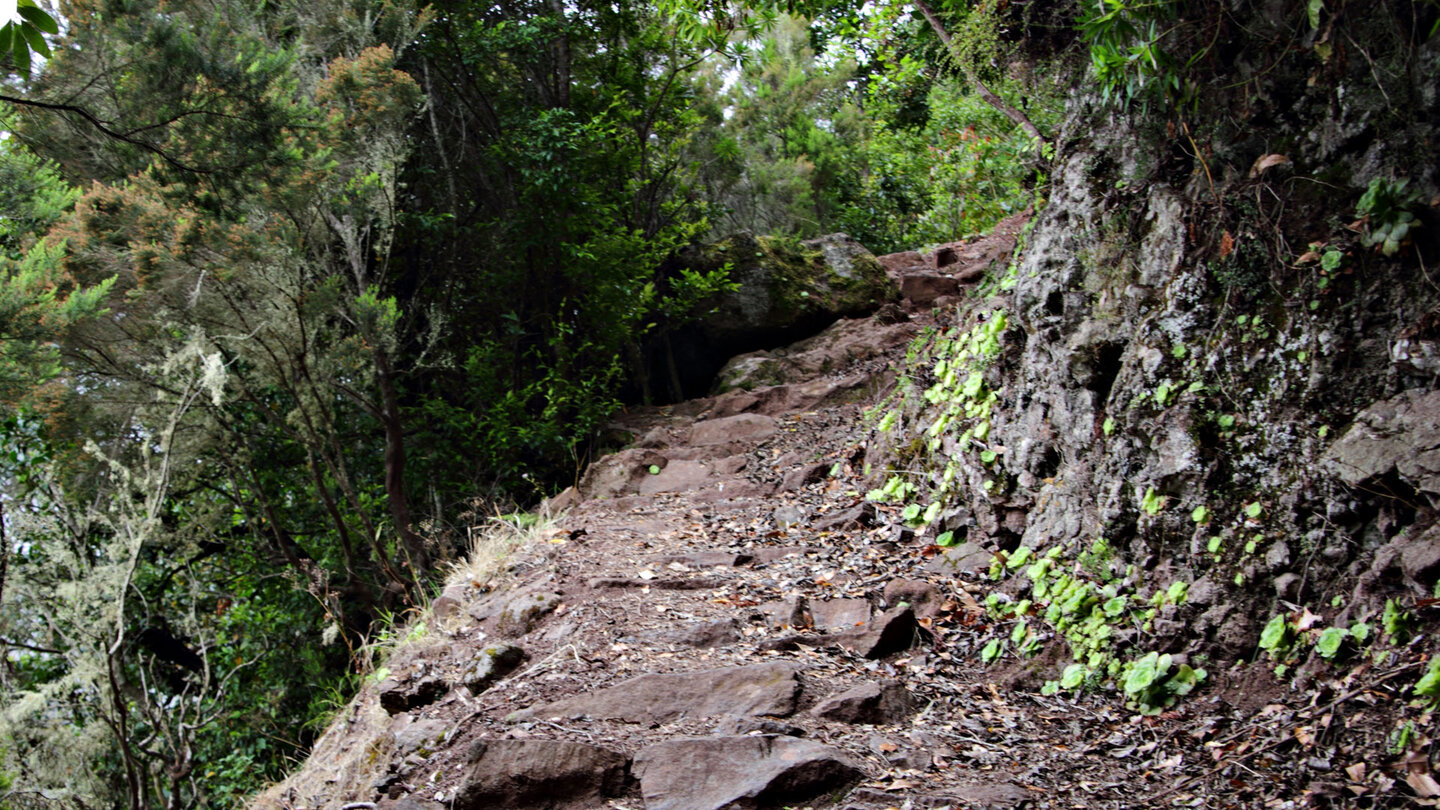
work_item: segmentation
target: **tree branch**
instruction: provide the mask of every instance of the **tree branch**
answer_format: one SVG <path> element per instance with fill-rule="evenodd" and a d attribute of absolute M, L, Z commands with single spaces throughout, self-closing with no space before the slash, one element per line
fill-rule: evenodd
<path fill-rule="evenodd" d="M 951 51 L 967 80 L 977 91 L 983 100 L 1001 112 L 1033 138 L 1043 142 L 1048 140 L 1025 113 L 1007 103 L 983 83 L 967 60 L 961 58 L 955 47 L 953 40 L 932 8 L 923 0 L 914 0 L 915 4 L 936 32 L 947 49 Z"/>
<path fill-rule="evenodd" d="M 0 95 L 0 101 L 6 102 L 16 105 L 51 111 L 72 113 L 79 116 L 105 135 L 121 142 L 136 146 L 157 156 L 175 168 L 199 174 L 209 174 L 213 171 L 191 166 L 176 159 L 161 148 L 150 142 L 133 137 L 128 134 L 112 128 L 89 111 L 76 105 L 52 103 L 6 95 Z M 143 131 L 143 127 L 133 131 Z"/>

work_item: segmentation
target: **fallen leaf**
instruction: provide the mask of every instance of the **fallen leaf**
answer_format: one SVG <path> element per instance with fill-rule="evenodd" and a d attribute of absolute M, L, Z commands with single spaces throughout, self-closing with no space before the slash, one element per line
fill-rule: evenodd
<path fill-rule="evenodd" d="M 1363 782 L 1366 774 L 1366 763 L 1360 762 L 1351 765 L 1345 768 L 1345 771 L 1352 781 L 1357 782 Z"/>
<path fill-rule="evenodd" d="M 1252 179 L 1261 175 L 1269 169 L 1278 166 L 1291 163 L 1288 157 L 1278 154 L 1272 153 L 1263 155 L 1256 160 L 1250 169 L 1249 176 Z"/>
<path fill-rule="evenodd" d="M 1300 632 L 1304 632 L 1322 620 L 1320 616 L 1311 612 L 1309 608 L 1305 607 L 1302 611 L 1301 616 L 1295 621 L 1295 629 Z"/>
<path fill-rule="evenodd" d="M 1406 781 L 1419 797 L 1428 798 L 1440 796 L 1440 784 L 1429 773 L 1412 773 L 1406 776 Z"/>

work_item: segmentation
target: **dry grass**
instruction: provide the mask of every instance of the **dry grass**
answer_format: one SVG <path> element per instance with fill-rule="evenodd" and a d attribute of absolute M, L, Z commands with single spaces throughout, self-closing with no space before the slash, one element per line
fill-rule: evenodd
<path fill-rule="evenodd" d="M 554 535 L 561 515 L 553 515 L 547 512 L 499 514 L 487 518 L 480 525 L 467 527 L 468 551 L 463 559 L 452 564 L 445 580 L 446 587 L 463 584 L 484 591 L 492 590 L 501 583 L 517 555 Z"/>

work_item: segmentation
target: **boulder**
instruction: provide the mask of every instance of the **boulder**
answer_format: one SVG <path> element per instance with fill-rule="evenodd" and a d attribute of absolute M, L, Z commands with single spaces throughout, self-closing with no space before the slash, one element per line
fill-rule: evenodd
<path fill-rule="evenodd" d="M 477 695 L 487 690 L 496 682 L 514 669 L 524 659 L 524 652 L 520 647 L 510 644 L 501 643 L 486 645 L 476 654 L 464 672 L 461 681 L 469 689 L 472 694 Z"/>
<path fill-rule="evenodd" d="M 844 234 L 829 235 L 794 246 L 784 240 L 740 234 L 683 256 L 694 269 L 703 271 L 731 264 L 730 278 L 739 288 L 718 298 L 715 312 L 702 321 L 701 329 L 720 343 L 768 332 L 773 340 L 808 332 L 812 333 L 840 317 L 867 314 L 895 296 L 895 290 L 875 256 Z"/>
<path fill-rule="evenodd" d="M 635 759 L 634 767 L 647 810 L 720 810 L 724 808 L 768 808 L 797 804 L 844 789 L 865 776 L 859 764 L 843 752 L 813 741 L 778 735 L 676 739 L 642 749 Z"/>
<path fill-rule="evenodd" d="M 466 772 L 450 806 L 455 810 L 488 810 L 492 808 L 544 808 L 593 807 L 601 805 L 604 799 L 620 795 L 625 789 L 629 763 L 623 754 L 586 744 L 548 740 L 512 740 L 482 739 L 472 747 Z"/>
<path fill-rule="evenodd" d="M 927 564 L 926 570 L 943 574 L 955 574 L 989 569 L 995 554 L 975 543 L 968 541 L 947 549 Z"/>
<path fill-rule="evenodd" d="M 1440 390 L 1430 391 L 1411 390 L 1386 400 L 1372 404 L 1358 415 L 1351 426 L 1324 454 L 1323 463 L 1327 469 L 1347 484 L 1357 488 L 1394 473 L 1418 490 L 1433 495 L 1440 495 Z"/>
<path fill-rule="evenodd" d="M 682 717 L 702 718 L 726 715 L 787 716 L 795 711 L 800 689 L 796 666 L 789 663 L 766 663 L 741 667 L 695 672 L 644 675 L 607 688 L 515 713 L 511 719 L 585 716 L 600 719 L 621 719 L 635 723 L 666 723 Z"/>
<path fill-rule="evenodd" d="M 396 753 L 400 758 L 414 754 L 426 757 L 441 747 L 452 726 L 444 721 L 433 719 L 414 719 L 407 714 L 395 718 L 395 724 L 392 730 Z"/>
<path fill-rule="evenodd" d="M 784 476 L 778 491 L 785 492 L 791 492 L 799 490 L 806 486 L 823 481 L 828 477 L 832 464 L 824 462 L 815 462 L 798 467 L 789 471 Z"/>
<path fill-rule="evenodd" d="M 909 305 L 921 307 L 933 304 L 939 297 L 956 295 L 959 291 L 959 281 L 948 276 L 930 272 L 907 272 L 900 276 L 900 291 L 903 298 Z"/>
<path fill-rule="evenodd" d="M 614 498 L 638 493 L 642 482 L 651 475 L 650 471 L 652 467 L 664 468 L 668 463 L 666 457 L 654 449 L 631 448 L 614 453 L 600 459 L 588 467 L 579 484 L 579 494 L 583 499 Z"/>
<path fill-rule="evenodd" d="M 431 674 L 421 674 L 409 677 L 389 677 L 380 682 L 377 688 L 380 704 L 387 713 L 394 715 L 431 704 L 443 697 L 450 687 L 441 677 Z"/>
<path fill-rule="evenodd" d="M 499 614 L 496 631 L 504 637 L 517 638 L 531 631 L 541 618 L 553 611 L 563 602 L 558 594 L 547 592 L 528 592 L 515 596 Z"/>
<path fill-rule="evenodd" d="M 811 711 L 815 716 L 840 722 L 864 724 L 887 725 L 902 723 L 912 712 L 912 699 L 907 689 L 898 681 L 888 680 L 879 683 L 867 682 L 821 702 Z"/>
<path fill-rule="evenodd" d="M 909 649 L 918 641 L 921 631 L 913 610 L 908 605 L 891 609 L 872 620 L 866 628 L 841 633 L 835 638 L 841 645 L 869 659 L 877 659 Z"/>
<path fill-rule="evenodd" d="M 841 319 L 812 337 L 781 348 L 769 349 L 734 356 L 720 370 L 713 389 L 719 394 L 738 390 L 755 391 L 768 386 L 796 385 L 840 372 L 858 363 L 878 356 L 890 349 L 912 339 L 916 331 L 913 326 L 899 321 L 880 323 L 870 319 Z"/>
<path fill-rule="evenodd" d="M 664 492 L 681 492 L 700 488 L 710 483 L 712 476 L 710 468 L 702 462 L 686 460 L 672 460 L 657 473 L 647 475 L 639 481 L 639 494 L 648 495 Z"/>
<path fill-rule="evenodd" d="M 884 589 L 883 596 L 886 605 L 897 606 L 903 603 L 910 605 L 919 618 L 932 618 L 938 615 L 944 602 L 944 596 L 936 586 L 928 582 L 918 580 L 896 579 L 888 583 Z"/>

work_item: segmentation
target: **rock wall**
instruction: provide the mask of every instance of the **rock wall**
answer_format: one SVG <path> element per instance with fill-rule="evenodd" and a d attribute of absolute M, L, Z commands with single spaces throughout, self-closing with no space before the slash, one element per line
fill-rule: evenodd
<path fill-rule="evenodd" d="M 1433 595 L 1437 579 L 1430 455 L 1433 450 L 1437 283 L 1435 148 L 1420 126 L 1386 132 L 1375 98 L 1325 104 L 1323 95 L 1346 99 L 1344 85 L 1311 89 L 1289 118 L 1213 128 L 1197 154 L 1172 121 L 1145 125 L 1087 99 L 1073 102 L 1045 202 L 1019 260 L 994 295 L 959 306 L 953 326 L 919 352 L 868 454 L 874 487 L 890 484 L 889 501 L 908 479 L 918 487 L 917 502 L 941 504 L 921 532 L 1004 551 L 1065 547 L 1070 560 L 1099 544 L 1109 573 L 1143 594 L 1176 582 L 1189 583 L 1189 598 L 1149 625 L 1162 649 L 1201 651 L 1224 661 L 1253 655 L 1265 619 L 1307 605 L 1337 624 L 1377 614 L 1386 597 Z M 1365 237 L 1381 223 L 1357 217 L 1357 202 L 1372 183 L 1401 177 L 1420 190 L 1408 209 L 1425 223 L 1395 256 L 1386 256 Z M 966 331 L 997 310 L 1008 317 L 993 360 L 972 364 L 993 400 L 956 409 L 951 383 Z M 1435 93 L 1427 91 L 1422 116 L 1435 120 Z"/>

